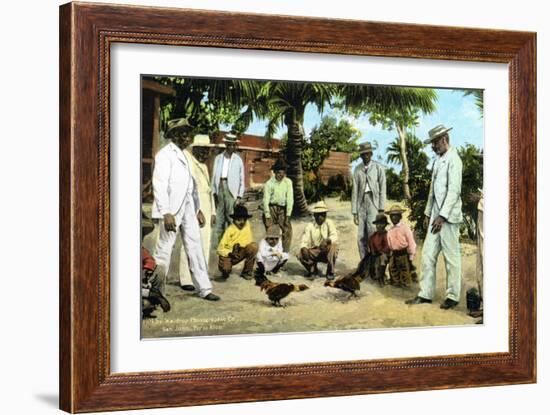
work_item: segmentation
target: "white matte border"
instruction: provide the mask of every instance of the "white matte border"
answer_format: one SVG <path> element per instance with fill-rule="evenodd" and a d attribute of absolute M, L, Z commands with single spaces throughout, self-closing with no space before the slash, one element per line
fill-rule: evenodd
<path fill-rule="evenodd" d="M 508 352 L 508 191 L 509 187 L 508 66 L 501 64 L 347 56 L 263 51 L 125 44 L 113 44 L 111 48 L 111 272 L 111 369 L 113 373 L 314 362 L 494 352 Z M 484 325 L 468 326 L 365 330 L 336 332 L 199 337 L 140 341 L 140 310 L 138 290 L 140 229 L 140 74 L 155 74 L 187 76 L 295 80 L 484 89 L 485 125 L 484 167 L 485 209 L 484 214 L 485 236 Z M 333 352 L 337 350 L 346 350 L 345 354 Z"/>

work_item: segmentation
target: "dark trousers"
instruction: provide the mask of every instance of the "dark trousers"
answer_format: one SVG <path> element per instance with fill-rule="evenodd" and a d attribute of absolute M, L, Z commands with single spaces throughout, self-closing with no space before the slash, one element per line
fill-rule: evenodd
<path fill-rule="evenodd" d="M 417 280 L 415 267 L 410 260 L 406 249 L 396 251 L 392 251 L 389 263 L 389 272 L 391 280 L 391 284 L 394 285 L 406 287 L 410 286 L 412 282 Z"/>
<path fill-rule="evenodd" d="M 308 272 L 314 272 L 318 262 L 327 263 L 327 274 L 334 274 L 335 264 L 337 257 L 338 249 L 337 244 L 331 243 L 316 247 L 310 248 L 302 247 L 298 255 L 298 259 Z"/>
<path fill-rule="evenodd" d="M 266 281 L 267 280 L 265 268 L 264 264 L 261 262 L 257 262 L 257 265 L 254 273 L 254 277 L 256 281 L 256 285 L 260 286 L 262 282 Z M 281 260 L 270 272 L 270 273 L 275 274 L 287 263 L 287 260 Z"/>
<path fill-rule="evenodd" d="M 271 218 L 273 225 L 277 225 L 281 228 L 282 234 L 282 243 L 284 252 L 289 252 L 292 240 L 292 227 L 290 219 L 287 215 L 286 206 L 282 206 L 271 204 L 269 206 Z M 267 231 L 266 218 L 264 213 L 263 218 L 264 226 L 266 226 Z"/>
<path fill-rule="evenodd" d="M 219 260 L 218 265 L 220 271 L 225 274 L 229 274 L 231 271 L 233 266 L 243 261 L 245 261 L 244 267 L 241 274 L 251 274 L 253 270 L 258 249 L 257 243 L 252 242 L 245 247 L 241 247 L 234 249 L 230 256 L 219 256 Z"/>

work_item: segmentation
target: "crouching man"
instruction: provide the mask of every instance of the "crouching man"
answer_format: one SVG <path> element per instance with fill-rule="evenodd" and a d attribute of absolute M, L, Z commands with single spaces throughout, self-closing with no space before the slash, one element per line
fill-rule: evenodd
<path fill-rule="evenodd" d="M 253 278 L 252 274 L 258 250 L 258 245 L 253 240 L 251 226 L 248 219 L 252 217 L 245 206 L 241 205 L 237 205 L 230 216 L 233 222 L 225 231 L 217 249 L 219 260 L 218 266 L 221 273 L 221 279 L 226 280 L 230 275 L 233 266 L 245 260 L 245 263 L 241 275 L 242 278 L 249 280 Z"/>
<path fill-rule="evenodd" d="M 319 262 L 327 264 L 326 277 L 329 280 L 334 279 L 335 264 L 338 252 L 337 240 L 338 240 L 336 227 L 333 221 L 327 218 L 328 208 L 322 200 L 313 207 L 314 222 L 307 225 L 304 232 L 298 254 L 298 259 L 307 271 L 306 278 L 313 278 L 320 273 L 317 265 Z"/>

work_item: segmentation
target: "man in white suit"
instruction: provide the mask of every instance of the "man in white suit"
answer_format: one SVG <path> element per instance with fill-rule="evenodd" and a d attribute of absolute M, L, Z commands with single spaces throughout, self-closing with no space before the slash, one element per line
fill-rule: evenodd
<path fill-rule="evenodd" d="M 216 156 L 213 167 L 212 182 L 212 190 L 216 206 L 216 222 L 215 237 L 213 242 L 217 248 L 219 242 L 223 235 L 225 230 L 232 222 L 231 215 L 236 204 L 240 204 L 245 190 L 244 171 L 244 165 L 242 159 L 236 152 L 239 141 L 236 135 L 232 134 L 227 134 L 223 140 L 225 147 L 224 152 Z"/>
<path fill-rule="evenodd" d="M 153 186 L 154 200 L 152 213 L 154 218 L 160 219 L 160 234 L 156 247 L 154 257 L 158 265 L 164 267 L 164 279 L 169 268 L 172 250 L 176 239 L 176 231 L 179 229 L 192 274 L 193 285 L 198 288 L 200 296 L 206 300 L 215 301 L 219 300 L 218 296 L 212 293 L 212 285 L 208 275 L 208 270 L 201 243 L 200 226 L 204 225 L 205 219 L 200 207 L 200 203 L 196 184 L 190 169 L 190 162 L 183 151 L 190 143 L 190 135 L 192 128 L 186 119 L 177 119 L 169 121 L 166 137 L 173 140 L 160 150 L 155 157 L 155 165 L 153 173 Z"/>
<path fill-rule="evenodd" d="M 448 131 L 452 128 L 447 128 L 443 125 L 438 125 L 429 131 L 429 138 L 423 143 L 432 145 L 432 149 L 438 157 L 434 163 L 429 194 L 425 211 L 425 225 L 427 232 L 422 251 L 422 274 L 420 280 L 420 291 L 416 297 L 406 302 L 408 304 L 414 304 L 431 303 L 435 295 L 436 283 L 436 268 L 438 255 L 442 252 L 444 257 L 447 276 L 446 298 L 439 308 L 446 309 L 454 308 L 460 300 L 461 286 L 461 257 L 459 239 L 459 227 L 463 219 L 462 214 L 461 189 L 462 177 L 462 162 L 456 149 L 450 146 Z"/>
<path fill-rule="evenodd" d="M 384 167 L 372 159 L 373 151 L 371 144 L 367 142 L 360 146 L 359 151 L 362 162 L 357 165 L 353 173 L 353 181 L 351 205 L 354 222 L 358 227 L 357 236 L 358 248 L 361 261 L 365 256 L 369 238 L 376 230 L 373 222 L 378 214 L 385 212 L 386 196 L 386 177 Z"/>
<path fill-rule="evenodd" d="M 201 240 L 204 255 L 207 265 L 210 257 L 211 237 L 211 231 L 216 222 L 216 218 L 215 205 L 211 185 L 210 177 L 207 165 L 205 164 L 209 157 L 211 148 L 209 136 L 200 134 L 194 137 L 191 147 L 191 153 L 187 148 L 184 152 L 190 162 L 191 174 L 195 180 L 196 185 L 199 197 L 200 209 L 205 218 L 204 226 L 201 227 Z M 182 289 L 188 291 L 194 291 L 195 287 L 192 282 L 191 272 L 189 266 L 189 261 L 183 245 L 180 254 L 180 263 L 179 270 L 180 284 Z"/>

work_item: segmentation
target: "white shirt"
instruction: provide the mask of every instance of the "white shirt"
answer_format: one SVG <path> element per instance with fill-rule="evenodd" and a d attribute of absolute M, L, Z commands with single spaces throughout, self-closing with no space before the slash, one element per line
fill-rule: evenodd
<path fill-rule="evenodd" d="M 274 247 L 270 246 L 268 242 L 264 238 L 260 242 L 259 247 L 257 255 L 257 261 L 263 263 L 266 271 L 271 271 L 281 261 L 288 260 L 290 254 L 283 252 L 282 242 L 280 237 L 278 243 Z M 280 260 L 276 254 L 276 253 L 282 254 Z"/>
<path fill-rule="evenodd" d="M 224 153 L 223 157 L 222 172 L 221 177 L 222 179 L 226 179 L 228 175 L 229 166 L 231 159 L 231 157 L 226 157 Z"/>
<path fill-rule="evenodd" d="M 371 192 L 371 190 L 367 179 L 365 182 L 365 193 Z M 365 173 L 367 172 L 368 168 L 369 167 L 371 163 L 369 162 L 370 163 L 366 166 L 365 167 Z"/>

